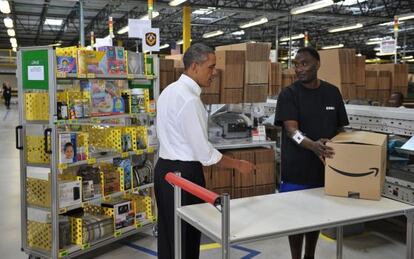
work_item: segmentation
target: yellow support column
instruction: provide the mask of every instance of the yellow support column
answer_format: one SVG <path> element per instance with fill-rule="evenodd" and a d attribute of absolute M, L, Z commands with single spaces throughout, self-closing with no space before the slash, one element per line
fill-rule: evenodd
<path fill-rule="evenodd" d="M 183 54 L 190 46 L 191 42 L 191 7 L 186 5 L 186 6 L 183 7 Z"/>

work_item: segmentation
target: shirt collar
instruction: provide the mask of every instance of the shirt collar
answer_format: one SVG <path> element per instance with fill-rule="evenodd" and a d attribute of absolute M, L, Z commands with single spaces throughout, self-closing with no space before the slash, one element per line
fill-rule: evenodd
<path fill-rule="evenodd" d="M 199 97 L 202 91 L 200 87 L 193 79 L 188 76 L 184 74 L 182 74 L 179 79 L 178 81 L 182 82 L 184 84 L 193 92 Z"/>

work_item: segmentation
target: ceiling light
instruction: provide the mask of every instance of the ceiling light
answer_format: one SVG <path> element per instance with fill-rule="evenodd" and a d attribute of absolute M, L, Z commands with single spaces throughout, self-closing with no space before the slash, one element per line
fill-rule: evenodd
<path fill-rule="evenodd" d="M 341 1 L 336 3 L 337 5 L 350 6 L 360 3 L 367 1 L 368 0 L 344 0 L 346 1 Z"/>
<path fill-rule="evenodd" d="M 5 14 L 9 14 L 11 12 L 9 2 L 6 0 L 4 1 L 0 1 L 0 11 Z"/>
<path fill-rule="evenodd" d="M 17 52 L 17 47 L 14 47 L 12 48 L 13 52 Z"/>
<path fill-rule="evenodd" d="M 280 42 L 289 41 L 291 37 L 292 41 L 293 40 L 301 39 L 305 37 L 305 36 L 302 32 L 301 34 L 293 35 L 289 38 L 288 36 L 280 38 L 279 40 Z"/>
<path fill-rule="evenodd" d="M 377 51 L 376 56 L 386 56 L 395 55 L 395 52 L 391 53 L 384 53 L 378 52 Z"/>
<path fill-rule="evenodd" d="M 381 43 L 381 41 L 368 41 L 367 40 L 366 45 L 377 45 Z"/>
<path fill-rule="evenodd" d="M 168 44 L 164 44 L 162 45 L 158 48 L 163 49 L 167 48 L 171 45 Z"/>
<path fill-rule="evenodd" d="M 192 13 L 194 14 L 201 15 L 206 15 L 211 13 L 215 10 L 217 9 L 214 7 L 207 7 L 209 8 L 204 9 L 206 8 L 201 8 L 193 11 Z"/>
<path fill-rule="evenodd" d="M 360 53 L 359 53 L 355 56 L 360 57 L 363 55 Z"/>
<path fill-rule="evenodd" d="M 290 13 L 293 15 L 299 14 L 311 11 L 322 8 L 330 6 L 334 4 L 334 1 L 330 0 L 321 0 L 323 1 L 318 1 L 310 4 L 299 7 L 298 7 L 291 9 Z"/>
<path fill-rule="evenodd" d="M 374 51 L 380 51 L 382 49 L 380 47 L 376 47 L 375 46 Z"/>
<path fill-rule="evenodd" d="M 410 14 L 398 15 L 397 16 L 399 21 L 409 20 L 410 19 L 414 19 L 414 13 L 408 13 Z"/>
<path fill-rule="evenodd" d="M 4 21 L 3 19 L 6 28 L 13 28 L 13 20 L 11 18 L 7 17 L 5 19 L 4 17 Z"/>
<path fill-rule="evenodd" d="M 53 47 L 58 47 L 62 45 L 62 43 L 61 42 L 57 42 L 57 43 L 47 45 Z"/>
<path fill-rule="evenodd" d="M 407 56 L 401 58 L 405 60 L 409 59 L 413 59 L 413 58 L 412 54 L 411 56 Z"/>
<path fill-rule="evenodd" d="M 246 28 L 259 25 L 263 24 L 268 22 L 268 21 L 267 17 L 259 17 L 259 18 L 246 23 L 240 25 L 239 27 L 244 29 L 245 28 Z"/>
<path fill-rule="evenodd" d="M 116 32 L 119 34 L 123 34 L 129 31 L 129 27 L 127 26 L 125 26 Z"/>
<path fill-rule="evenodd" d="M 358 23 L 354 25 L 340 27 L 329 29 L 328 32 L 332 33 L 344 31 L 351 30 L 359 28 L 362 28 L 364 24 Z"/>
<path fill-rule="evenodd" d="M 17 42 L 16 38 L 12 37 L 10 39 L 10 43 L 17 43 Z"/>
<path fill-rule="evenodd" d="M 411 60 L 407 60 L 407 62 L 414 62 L 414 59 L 409 59 Z"/>
<path fill-rule="evenodd" d="M 183 44 L 183 40 L 180 40 L 175 43 L 178 45 L 182 45 Z M 190 39 L 190 42 L 192 42 L 192 39 Z"/>
<path fill-rule="evenodd" d="M 338 45 L 335 45 L 325 46 L 321 48 L 325 50 L 328 49 L 332 49 L 341 48 L 345 46 L 342 44 L 336 44 Z"/>
<path fill-rule="evenodd" d="M 187 1 L 188 0 L 173 0 L 169 2 L 169 5 L 172 6 L 176 6 L 181 4 Z"/>
<path fill-rule="evenodd" d="M 390 21 L 392 22 L 388 22 L 379 24 L 381 26 L 393 26 L 394 25 L 394 21 Z M 405 24 L 403 23 L 405 22 L 401 22 L 399 19 L 399 25 Z"/>
<path fill-rule="evenodd" d="M 7 32 L 8 36 L 13 37 L 15 36 L 15 30 L 13 29 L 7 29 Z"/>
<path fill-rule="evenodd" d="M 231 33 L 231 34 L 236 36 L 243 35 L 245 34 L 244 30 L 239 30 L 241 31 L 236 31 Z"/>
<path fill-rule="evenodd" d="M 224 32 L 220 30 L 218 30 L 216 31 L 210 32 L 203 34 L 203 38 L 209 38 L 218 36 L 223 34 Z"/>
<path fill-rule="evenodd" d="M 62 19 L 58 19 L 46 18 L 45 22 L 44 23 L 45 25 L 54 26 L 61 26 L 63 22 L 63 20 Z"/>
<path fill-rule="evenodd" d="M 155 11 L 153 11 L 152 14 L 152 19 L 153 19 L 159 16 L 159 12 Z M 149 15 L 147 14 L 143 16 L 139 19 L 142 20 L 149 20 Z"/>
<path fill-rule="evenodd" d="M 10 45 L 14 48 L 17 48 L 17 42 L 13 43 Z"/>

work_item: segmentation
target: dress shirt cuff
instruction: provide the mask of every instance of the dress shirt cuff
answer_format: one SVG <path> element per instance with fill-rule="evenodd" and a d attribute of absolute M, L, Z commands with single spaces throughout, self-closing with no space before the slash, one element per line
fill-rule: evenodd
<path fill-rule="evenodd" d="M 220 161 L 223 155 L 216 149 L 214 147 L 212 150 L 212 153 L 209 160 L 205 161 L 199 161 L 201 162 L 203 166 L 208 166 L 216 164 Z"/>

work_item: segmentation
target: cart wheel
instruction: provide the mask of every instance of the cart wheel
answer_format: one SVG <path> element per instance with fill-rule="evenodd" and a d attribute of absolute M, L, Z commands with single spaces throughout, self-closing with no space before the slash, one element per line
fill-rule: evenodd
<path fill-rule="evenodd" d="M 154 224 L 152 230 L 153 236 L 156 237 L 158 236 L 158 225 L 156 224 Z"/>

